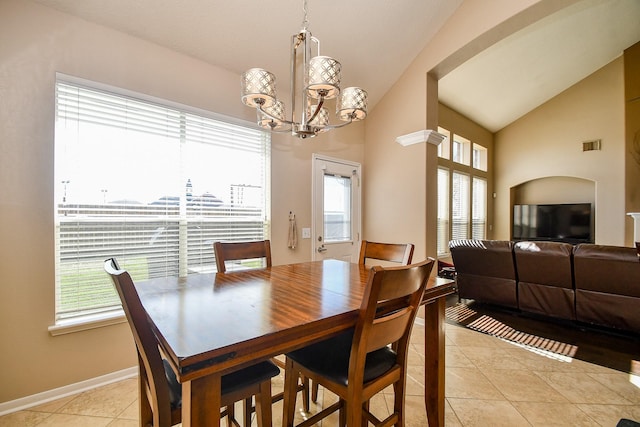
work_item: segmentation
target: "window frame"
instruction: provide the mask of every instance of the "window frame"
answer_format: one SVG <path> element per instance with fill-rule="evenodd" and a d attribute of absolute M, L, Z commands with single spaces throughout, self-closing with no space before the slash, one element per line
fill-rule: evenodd
<path fill-rule="evenodd" d="M 56 73 L 55 86 L 56 130 L 58 126 L 59 114 L 58 109 L 59 103 L 58 92 L 60 85 L 68 85 L 92 91 L 103 92 L 109 95 L 164 108 L 179 111 L 186 116 L 201 120 L 205 123 L 221 123 L 221 128 L 238 129 L 246 129 L 249 135 L 257 141 L 260 147 L 254 146 L 259 150 L 253 155 L 262 165 L 261 176 L 261 191 L 258 196 L 262 202 L 257 211 L 253 208 L 247 208 L 239 202 L 233 202 L 233 193 L 226 212 L 244 212 L 250 218 L 256 218 L 256 214 L 261 219 L 255 224 L 261 231 L 261 238 L 270 239 L 270 219 L 271 139 L 270 134 L 253 123 L 170 101 L 59 73 Z M 68 316 L 61 316 L 60 266 L 61 258 L 60 249 L 61 245 L 60 212 L 67 199 L 67 189 L 64 179 L 59 184 L 59 160 L 57 156 L 54 164 L 56 178 L 54 200 L 55 242 L 55 254 L 54 258 L 56 275 L 55 286 L 55 314 L 54 325 L 49 328 L 51 334 L 55 335 L 119 323 L 125 320 L 119 302 L 102 310 L 80 310 Z M 180 196 L 179 206 L 173 210 L 175 221 L 190 223 L 201 221 L 207 214 L 202 206 L 209 206 L 210 200 L 203 197 L 197 214 L 194 207 L 186 208 L 186 196 Z M 219 147 L 220 141 L 231 145 L 236 140 L 224 140 L 224 136 L 218 136 L 219 141 L 207 140 L 211 147 Z M 119 253 L 100 254 L 101 261 L 110 256 L 117 256 L 126 269 L 126 258 Z M 190 250 L 188 237 L 185 248 L 180 243 L 179 252 Z M 187 144 L 202 144 L 202 141 L 195 142 L 194 136 Z M 211 244 L 210 262 L 215 266 Z M 58 132 L 53 145 L 58 149 Z M 178 255 L 181 264 L 184 258 L 189 255 Z M 187 274 L 181 266 L 178 275 Z M 121 233 L 130 234 L 126 228 Z M 126 211 L 121 218 L 128 218 Z M 183 163 L 184 159 L 178 159 L 177 163 Z M 78 119 L 79 127 L 82 123 L 82 119 Z M 105 201 L 106 205 L 106 190 L 104 190 Z M 243 143 L 243 136 L 238 136 Z M 237 152 L 242 153 L 242 146 Z M 171 157 L 170 162 L 176 161 Z M 242 191 L 246 193 L 246 186 Z"/>
<path fill-rule="evenodd" d="M 453 216 L 455 210 L 453 192 L 454 192 L 453 179 L 454 174 L 462 174 L 467 176 L 469 186 L 466 201 L 468 214 L 467 225 L 467 232 L 464 238 L 475 238 L 480 236 L 486 239 L 489 229 L 488 225 L 489 189 L 489 176 L 490 172 L 488 162 L 489 154 L 489 148 L 475 142 L 457 133 L 453 130 L 438 126 L 438 133 L 445 135 L 445 141 L 451 141 L 438 149 L 438 169 L 447 170 L 449 183 L 448 194 L 449 228 L 447 234 L 449 240 L 456 238 L 453 234 L 454 224 Z M 477 178 L 485 182 L 486 192 L 484 206 L 484 225 L 480 233 L 474 223 L 477 214 L 474 210 L 474 201 L 477 207 L 477 202 L 474 198 L 474 183 Z M 439 242 L 440 237 L 444 234 L 438 229 L 437 238 L 438 257 L 449 258 L 448 242 Z M 454 158 L 454 150 L 456 143 L 463 151 L 460 156 Z M 480 165 L 474 162 L 477 150 L 480 150 L 481 161 Z M 438 194 L 439 202 L 442 196 Z"/>

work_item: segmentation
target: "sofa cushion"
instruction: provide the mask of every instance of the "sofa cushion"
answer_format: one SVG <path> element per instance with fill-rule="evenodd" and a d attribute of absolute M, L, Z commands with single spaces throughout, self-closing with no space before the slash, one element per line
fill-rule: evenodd
<path fill-rule="evenodd" d="M 567 243 L 555 242 L 522 241 L 514 244 L 514 254 L 518 279 L 518 303 L 521 310 L 545 315 L 553 317 L 575 320 L 575 314 L 572 258 L 573 246 Z"/>
<path fill-rule="evenodd" d="M 449 245 L 457 276 L 456 281 L 459 297 L 517 308 L 516 281 L 516 274 L 513 261 L 512 242 L 508 241 L 486 240 L 452 240 Z"/>
<path fill-rule="evenodd" d="M 636 297 L 640 299 L 640 263 L 635 248 L 589 244 L 578 244 L 574 250 L 574 258 L 575 284 L 576 290 L 585 290 Z"/>
<path fill-rule="evenodd" d="M 576 292 L 576 317 L 578 321 L 586 322 L 616 328 L 640 332 L 640 268 L 640 264 L 634 248 L 588 244 L 579 244 L 574 250 L 574 268 Z"/>

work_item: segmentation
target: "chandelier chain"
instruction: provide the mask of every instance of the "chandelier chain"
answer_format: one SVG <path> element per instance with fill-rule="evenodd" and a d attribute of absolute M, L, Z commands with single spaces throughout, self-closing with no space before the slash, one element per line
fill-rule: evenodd
<path fill-rule="evenodd" d="M 309 23 L 308 20 L 308 15 L 307 0 L 303 0 L 303 14 L 302 29 L 306 31 L 308 28 Z"/>

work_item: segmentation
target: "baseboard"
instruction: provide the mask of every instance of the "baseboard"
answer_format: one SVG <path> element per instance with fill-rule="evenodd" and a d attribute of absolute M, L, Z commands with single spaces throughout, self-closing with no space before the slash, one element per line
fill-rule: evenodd
<path fill-rule="evenodd" d="M 138 376 L 138 366 L 128 368 L 98 377 L 39 393 L 14 400 L 0 403 L 0 416 L 10 413 L 26 409 L 79 393 L 122 380 Z"/>

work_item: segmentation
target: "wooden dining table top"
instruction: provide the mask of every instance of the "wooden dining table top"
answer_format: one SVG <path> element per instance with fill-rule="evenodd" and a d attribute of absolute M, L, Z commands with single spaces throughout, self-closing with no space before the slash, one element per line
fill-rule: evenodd
<path fill-rule="evenodd" d="M 180 278 L 174 277 L 155 279 L 137 283 L 136 287 L 162 348 L 182 382 L 214 373 L 225 373 L 332 336 L 355 325 L 370 267 L 337 260 L 320 261 L 275 266 L 268 268 L 225 273 L 195 274 Z M 425 293 L 424 302 L 453 292 L 453 283 L 432 278 Z"/>

